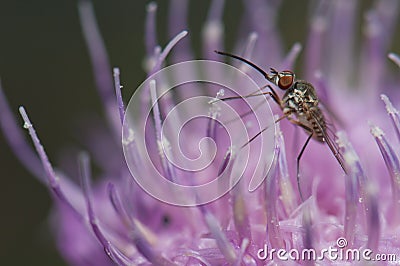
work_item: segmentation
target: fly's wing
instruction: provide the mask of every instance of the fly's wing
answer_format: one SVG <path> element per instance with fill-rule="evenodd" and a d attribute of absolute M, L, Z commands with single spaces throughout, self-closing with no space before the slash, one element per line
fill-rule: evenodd
<path fill-rule="evenodd" d="M 319 117 L 317 113 L 313 110 L 311 110 L 311 114 L 313 118 L 320 130 L 322 135 L 323 135 L 325 141 L 336 159 L 345 173 L 346 175 L 348 172 L 345 166 L 345 162 L 343 156 L 340 152 L 340 150 L 336 141 L 337 137 L 335 133 L 332 128 L 334 126 L 330 124 L 328 120 L 325 128 L 320 123 L 318 117 Z"/>
<path fill-rule="evenodd" d="M 319 100 L 319 104 L 321 108 L 324 112 L 324 114 L 328 114 L 329 119 L 327 119 L 331 122 L 333 122 L 333 121 L 342 128 L 346 127 L 344 122 L 341 118 L 332 108 L 328 103 L 320 99 Z M 331 128 L 332 126 L 334 124 L 331 124 Z"/>

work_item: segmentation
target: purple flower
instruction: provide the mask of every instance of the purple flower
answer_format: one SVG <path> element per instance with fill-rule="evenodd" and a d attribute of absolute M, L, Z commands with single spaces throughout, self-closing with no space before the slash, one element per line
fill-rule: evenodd
<path fill-rule="evenodd" d="M 286 120 L 282 120 L 275 130 L 266 130 L 242 149 L 241 129 L 247 129 L 247 140 L 262 130 L 255 125 L 259 108 L 269 108 L 267 104 L 259 107 L 249 100 L 246 105 L 243 100 L 229 101 L 229 105 L 241 115 L 230 121 L 226 119 L 228 101 L 201 102 L 197 97 L 206 95 L 222 99 L 234 95 L 220 86 L 189 84 L 186 88 L 163 94 L 163 88 L 171 85 L 171 80 L 197 76 L 200 72 L 211 80 L 229 80 L 242 96 L 247 95 L 243 80 L 228 75 L 209 61 L 210 68 L 197 69 L 198 64 L 183 64 L 184 68 L 171 73 L 177 76 L 158 76 L 168 55 L 174 63 L 195 59 L 188 40 L 196 33 L 187 28 L 187 2 L 171 1 L 169 29 L 171 40 L 163 49 L 158 45 L 156 33 L 156 3 L 150 3 L 147 7 L 145 38 L 146 47 L 145 68 L 149 78 L 134 97 L 138 101 L 125 107 L 121 94 L 119 69 L 111 70 L 90 2 L 81 0 L 79 10 L 83 31 L 91 56 L 96 82 L 113 136 L 104 137 L 100 132 L 94 132 L 89 144 L 95 152 L 78 154 L 80 185 L 64 172 L 53 168 L 24 108 L 19 110 L 36 150 L 36 155 L 22 135 L 0 90 L 0 121 L 5 135 L 19 160 L 48 187 L 55 200 L 54 222 L 59 250 L 71 265 L 168 265 L 250 265 L 281 264 L 285 256 L 287 265 L 308 264 L 319 259 L 305 256 L 324 255 L 323 264 L 351 264 L 353 259 L 337 258 L 334 254 L 363 254 L 372 258 L 379 254 L 386 255 L 386 260 L 400 259 L 400 167 L 398 145 L 400 138 L 400 120 L 396 105 L 399 101 L 398 69 L 394 76 L 388 69 L 393 63 L 400 68 L 400 56 L 388 52 L 396 24 L 399 7 L 398 0 L 376 1 L 363 18 L 363 34 L 359 36 L 357 18 L 358 6 L 356 1 L 313 1 L 307 41 L 304 45 L 304 61 L 298 75 L 313 84 L 317 91 L 325 114 L 340 130 L 329 124 L 329 133 L 344 161 L 348 174 L 344 173 L 327 145 L 311 140 L 300 162 L 300 185 L 305 201 L 300 199 L 296 178 L 296 159 L 307 136 L 300 127 L 295 127 Z M 244 2 L 244 19 L 233 51 L 266 70 L 273 67 L 279 70 L 292 69 L 303 46 L 296 42 L 285 55 L 277 27 L 277 16 L 281 1 L 252 0 Z M 203 58 L 219 61 L 225 60 L 212 51 L 223 50 L 224 31 L 230 28 L 222 22 L 224 0 L 213 0 L 202 33 Z M 167 180 L 191 187 L 225 176 L 230 190 L 214 201 L 205 199 L 216 191 L 212 189 L 198 193 L 194 189 L 190 200 L 187 191 L 165 188 L 163 181 L 156 179 L 153 169 Z M 267 81 L 257 71 L 237 61 L 231 62 L 254 79 L 261 88 Z M 188 99 L 191 106 L 178 109 L 183 122 L 186 113 L 209 114 L 187 120 L 188 126 L 181 124 L 178 117 L 169 115 Z M 104 173 L 92 182 L 90 157 L 101 162 Z M 160 191 L 174 198 L 186 207 L 164 203 L 151 196 Z M 267 143 L 274 155 L 268 163 L 260 137 L 271 136 L 273 141 Z M 247 191 L 253 177 L 266 178 L 254 192 Z M 186 170 L 175 160 L 181 151 L 189 158 Z M 245 150 L 250 151 L 246 170 L 239 171 Z M 178 140 L 170 140 L 175 124 L 181 131 Z M 274 114 L 281 115 L 281 110 L 270 100 Z M 204 145 L 202 141 L 212 139 L 215 147 Z M 201 160 L 202 156 L 214 159 L 207 165 Z M 114 144 L 123 134 L 122 143 Z M 137 127 L 144 129 L 143 134 L 138 133 Z M 150 186 L 155 191 L 143 191 Z M 148 184 L 136 183 L 134 178 Z M 132 126 L 129 117 L 136 121 Z M 364 256 L 359 261 L 369 260 Z"/>

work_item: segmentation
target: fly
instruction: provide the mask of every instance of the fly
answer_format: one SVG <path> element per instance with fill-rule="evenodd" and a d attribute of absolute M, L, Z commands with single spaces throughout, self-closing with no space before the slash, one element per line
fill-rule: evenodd
<path fill-rule="evenodd" d="M 319 100 L 314 87 L 311 83 L 303 80 L 296 80 L 294 72 L 287 70 L 278 72 L 276 69 L 272 68 L 269 74 L 253 63 L 237 55 L 219 51 L 215 51 L 216 53 L 242 61 L 255 69 L 259 72 L 269 81 L 285 92 L 281 99 L 274 89 L 268 84 L 261 89 L 268 88 L 270 91 L 247 95 L 246 97 L 261 95 L 269 95 L 278 105 L 284 114 L 275 121 L 276 123 L 286 118 L 290 122 L 295 125 L 299 126 L 304 129 L 308 136 L 297 157 L 296 163 L 297 175 L 297 185 L 302 202 L 303 198 L 300 186 L 300 179 L 299 170 L 301 158 L 309 142 L 312 138 L 317 141 L 322 143 L 326 143 L 343 170 L 347 174 L 343 158 L 338 148 L 335 143 L 328 134 L 327 122 L 322 111 L 319 106 Z M 264 129 L 255 136 L 250 139 L 248 143 L 252 141 L 266 129 Z M 220 100 L 226 100 L 242 97 L 228 97 Z"/>

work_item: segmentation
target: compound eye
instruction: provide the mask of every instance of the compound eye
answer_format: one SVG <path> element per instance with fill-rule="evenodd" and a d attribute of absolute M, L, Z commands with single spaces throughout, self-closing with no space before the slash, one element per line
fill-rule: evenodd
<path fill-rule="evenodd" d="M 289 71 L 285 71 L 280 73 L 279 78 L 278 84 L 277 84 L 280 89 L 285 90 L 289 88 L 293 85 L 294 79 L 294 75 L 293 73 Z"/>

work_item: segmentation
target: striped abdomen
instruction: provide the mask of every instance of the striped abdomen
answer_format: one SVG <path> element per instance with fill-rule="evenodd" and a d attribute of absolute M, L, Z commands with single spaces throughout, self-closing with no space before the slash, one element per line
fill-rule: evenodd
<path fill-rule="evenodd" d="M 311 111 L 311 116 L 308 117 L 309 121 L 309 122 L 312 126 L 313 132 L 313 138 L 321 142 L 325 142 L 325 138 L 324 137 L 326 134 L 326 122 L 322 112 L 318 107 L 314 107 Z"/>
<path fill-rule="evenodd" d="M 314 89 L 310 83 L 303 81 L 298 81 L 286 92 L 282 100 L 283 105 L 282 108 L 283 112 L 292 122 L 297 123 L 292 120 L 297 120 L 303 128 L 309 131 L 313 131 L 313 138 L 321 142 L 325 142 L 326 130 L 326 123 L 325 118 L 321 110 L 318 106 L 318 102 L 319 102 Z"/>

